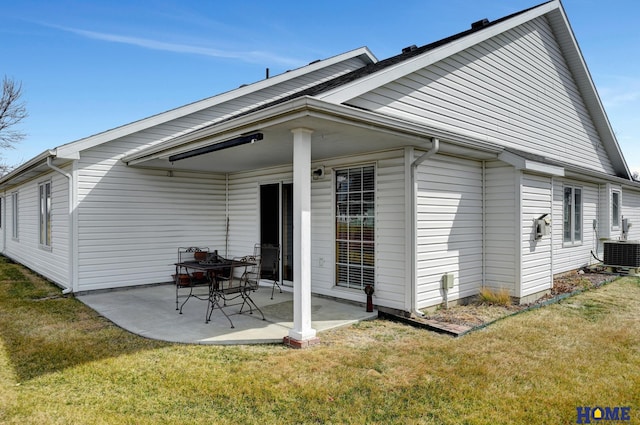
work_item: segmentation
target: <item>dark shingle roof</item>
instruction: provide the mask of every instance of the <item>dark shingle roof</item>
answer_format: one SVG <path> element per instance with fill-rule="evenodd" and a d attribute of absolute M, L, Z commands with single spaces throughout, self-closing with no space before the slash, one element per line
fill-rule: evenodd
<path fill-rule="evenodd" d="M 473 23 L 471 28 L 467 30 L 429 44 L 424 45 L 419 47 L 413 46 L 403 49 L 402 53 L 377 62 L 369 64 L 340 76 L 284 97 L 232 116 L 222 121 L 214 123 L 209 127 L 277 105 L 298 98 L 306 96 L 314 96 L 341 86 L 364 77 L 370 75 L 439 47 L 457 40 L 484 29 L 495 25 L 536 8 L 551 1 L 551 0 L 533 7 L 517 12 L 491 22 L 485 19 Z"/>

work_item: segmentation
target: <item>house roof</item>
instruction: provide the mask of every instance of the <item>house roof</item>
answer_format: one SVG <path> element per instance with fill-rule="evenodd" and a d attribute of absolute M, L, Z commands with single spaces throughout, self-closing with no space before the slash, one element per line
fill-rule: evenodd
<path fill-rule="evenodd" d="M 378 61 L 365 47 L 331 58 L 337 61 L 356 56 L 366 58 L 368 65 L 303 90 L 239 113 L 223 120 L 148 148 L 124 158 L 125 162 L 152 156 L 156 153 L 214 135 L 219 127 L 230 128 L 235 120 L 244 123 L 251 115 L 278 109 L 274 106 L 289 104 L 297 98 L 312 97 L 327 103 L 347 105 L 351 99 L 394 80 L 524 23 L 544 15 L 550 23 L 561 49 L 591 116 L 618 177 L 630 179 L 630 173 L 569 23 L 559 0 L 552 0 L 490 22 L 486 20 L 478 21 L 469 29 L 429 44 L 405 48 L 400 54 Z M 297 70 L 163 113 L 56 148 L 55 153 L 58 158 L 75 159 L 80 151 L 100 144 L 180 117 L 211 106 L 223 101 L 244 95 L 279 81 L 312 71 L 314 66 L 325 66 L 331 59 L 318 64 L 313 63 Z M 0 180 L 1 184 L 22 168 L 21 167 Z"/>
<path fill-rule="evenodd" d="M 415 54 L 410 54 L 398 61 L 400 56 L 395 57 L 384 67 L 385 61 L 381 61 L 372 68 L 377 68 L 376 72 L 361 76 L 322 92 L 318 97 L 329 102 L 348 103 L 349 100 L 417 70 L 423 68 L 481 42 L 541 16 L 546 17 L 553 31 L 565 59 L 600 137 L 617 176 L 629 179 L 631 175 L 594 84 L 560 0 L 553 0 L 497 20 L 487 25 L 481 25 L 438 42 L 416 49 Z"/>
<path fill-rule="evenodd" d="M 305 66 L 250 84 L 167 111 L 136 121 L 47 150 L 22 164 L 0 179 L 0 187 L 21 182 L 50 169 L 46 164 L 47 157 L 52 157 L 57 165 L 79 158 L 79 152 L 93 147 L 176 119 L 211 107 L 229 100 L 244 96 L 275 85 L 352 58 L 358 58 L 365 63 L 374 63 L 378 60 L 367 47 L 362 47 L 322 60 L 314 61 Z"/>
<path fill-rule="evenodd" d="M 630 172 L 605 112 L 566 16 L 559 0 L 552 0 L 490 22 L 486 19 L 473 23 L 471 28 L 443 39 L 419 47 L 411 46 L 404 49 L 400 54 L 375 62 L 309 88 L 229 117 L 225 121 L 231 121 L 307 95 L 331 103 L 349 105 L 349 100 L 369 91 L 454 54 L 503 32 L 541 16 L 546 16 L 555 33 L 564 56 L 574 77 L 616 173 L 617 177 L 630 178 Z M 222 122 L 218 122 L 173 141 L 167 141 L 165 146 L 159 145 L 148 149 L 133 157 L 139 158 L 162 150 L 168 146 L 175 146 L 176 142 L 186 143 L 190 140 L 200 139 L 213 131 Z"/>
<path fill-rule="evenodd" d="M 407 61 L 439 47 L 447 45 L 474 33 L 493 26 L 536 8 L 536 7 L 518 12 L 491 22 L 485 19 L 474 23 L 470 29 L 464 31 L 434 42 L 418 47 L 414 45 L 404 48 L 400 54 L 390 57 L 386 59 L 374 62 L 345 74 L 313 86 L 306 89 L 264 104 L 250 110 L 244 111 L 226 119 L 227 121 L 259 111 L 298 98 L 306 96 L 320 97 L 324 94 L 353 82 L 357 81 L 367 76 L 375 74 L 385 69 Z M 198 129 L 197 132 L 206 131 L 206 126 L 205 129 Z M 213 126 L 220 124 L 220 122 L 216 122 Z"/>

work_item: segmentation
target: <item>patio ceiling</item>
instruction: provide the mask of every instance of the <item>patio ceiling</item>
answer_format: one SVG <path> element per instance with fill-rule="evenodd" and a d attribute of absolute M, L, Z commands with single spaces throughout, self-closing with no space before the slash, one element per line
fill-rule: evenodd
<path fill-rule="evenodd" d="M 332 105 L 310 98 L 305 98 L 247 115 L 197 131 L 123 159 L 130 166 L 155 168 L 160 169 L 228 173 L 286 165 L 293 163 L 293 129 L 304 128 L 313 130 L 311 145 L 312 161 L 411 146 L 427 149 L 431 147 L 431 137 L 439 137 L 438 131 L 420 125 L 341 105 Z M 239 136 L 259 132 L 264 139 L 254 142 L 170 162 L 169 157 L 232 140 Z M 462 147 L 458 143 L 444 148 L 453 152 L 462 149 L 484 157 L 495 157 L 497 151 L 493 149 L 483 152 Z"/>
<path fill-rule="evenodd" d="M 312 161 L 329 158 L 400 147 L 410 144 L 418 144 L 417 138 L 382 133 L 373 130 L 359 128 L 343 124 L 329 123 L 313 118 L 306 118 L 259 129 L 263 136 L 263 140 L 196 156 L 172 162 L 166 157 L 151 159 L 136 165 L 143 167 L 164 168 L 174 170 L 183 170 L 228 173 L 291 164 L 293 160 L 293 144 L 292 129 L 301 127 L 313 129 L 312 140 Z M 427 145 L 429 139 L 425 139 L 422 145 Z"/>

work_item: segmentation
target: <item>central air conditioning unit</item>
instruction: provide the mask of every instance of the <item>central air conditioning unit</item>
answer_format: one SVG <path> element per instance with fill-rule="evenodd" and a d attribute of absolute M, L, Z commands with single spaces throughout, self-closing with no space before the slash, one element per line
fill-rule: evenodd
<path fill-rule="evenodd" d="M 612 266 L 636 268 L 640 268 L 640 243 L 636 241 L 608 241 L 604 243 L 604 265 Z"/>

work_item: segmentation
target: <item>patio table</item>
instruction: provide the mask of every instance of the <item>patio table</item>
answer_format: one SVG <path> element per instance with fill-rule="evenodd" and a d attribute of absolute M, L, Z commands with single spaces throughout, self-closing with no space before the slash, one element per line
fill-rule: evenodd
<path fill-rule="evenodd" d="M 182 308 L 191 297 L 208 301 L 205 317 L 205 323 L 209 323 L 212 312 L 215 308 L 219 308 L 228 320 L 233 328 L 234 326 L 228 314 L 224 311 L 223 307 L 228 307 L 227 301 L 231 301 L 240 297 L 242 298 L 240 313 L 246 304 L 248 303 L 252 313 L 253 308 L 259 311 L 264 318 L 262 312 L 253 301 L 248 293 L 248 289 L 242 285 L 226 288 L 220 283 L 219 275 L 228 269 L 231 276 L 233 276 L 234 270 L 256 265 L 256 263 L 250 261 L 233 259 L 233 260 L 219 258 L 219 259 L 211 261 L 188 261 L 175 263 L 176 269 L 176 292 L 180 285 L 179 279 L 181 274 L 189 276 L 189 285 L 183 285 L 184 288 L 189 287 L 190 291 L 186 299 L 179 308 L 182 315 Z M 206 295 L 193 292 L 194 287 L 201 286 L 208 285 L 208 292 Z M 194 272 L 202 272 L 204 275 L 202 279 L 194 279 Z M 176 297 L 176 309 L 178 309 L 178 300 Z M 231 304 L 238 305 L 241 303 Z"/>

